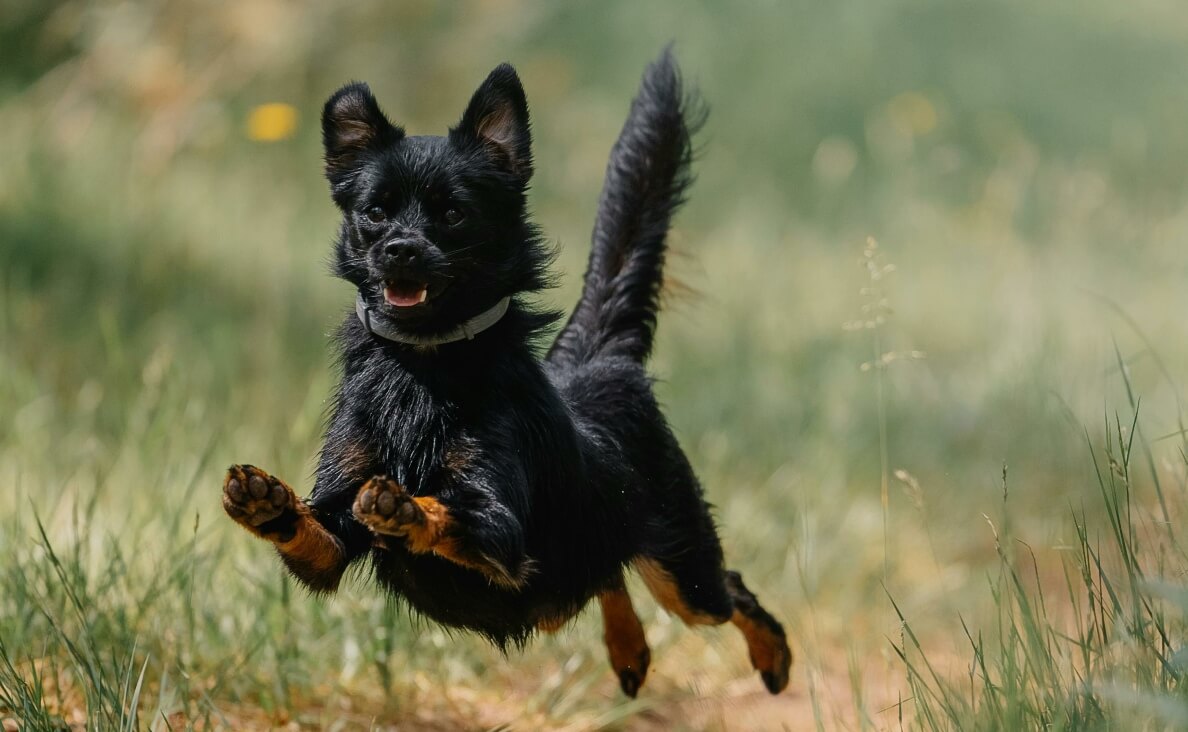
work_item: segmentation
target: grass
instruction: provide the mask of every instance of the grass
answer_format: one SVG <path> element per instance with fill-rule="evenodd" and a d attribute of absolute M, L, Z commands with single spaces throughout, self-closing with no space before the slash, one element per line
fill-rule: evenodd
<path fill-rule="evenodd" d="M 1046 559 L 1043 571 L 1034 548 L 1010 532 L 1007 516 L 1001 517 L 1002 531 L 989 519 L 1000 564 L 987 583 L 995 612 L 988 629 L 974 631 L 962 620 L 969 661 L 964 675 L 943 675 L 929 659 L 910 621 L 891 599 L 904 631 L 894 650 L 906 668 L 914 714 L 926 729 L 1050 729 L 1073 730 L 1127 728 L 1180 729 L 1188 722 L 1188 692 L 1183 641 L 1188 598 L 1183 581 L 1186 558 L 1173 525 L 1153 512 L 1145 512 L 1131 500 L 1131 467 L 1138 416 L 1127 425 L 1116 419 L 1101 455 L 1090 445 L 1107 526 L 1094 526 L 1084 508 L 1070 510 L 1071 541 L 1056 548 L 1064 555 Z M 1007 471 L 1003 471 L 1003 499 L 1007 504 Z"/>
<path fill-rule="evenodd" d="M 1183 374 L 1188 373 L 1184 241 L 1188 234 L 1188 112 L 1181 75 L 1188 39 L 1178 3 L 1154 0 L 1121 12 L 1110 2 L 916 2 L 738 7 L 709 2 L 682 4 L 679 30 L 667 5 L 412 2 L 388 5 L 132 3 L 13 1 L 0 16 L 0 441 L 0 719 L 23 730 L 202 729 L 1175 729 L 1185 727 L 1186 493 Z M 370 80 L 388 111 L 415 132 L 438 131 L 455 120 L 473 84 L 504 57 L 521 69 L 532 105 L 538 170 L 531 202 L 546 233 L 561 244 L 562 286 L 546 296 L 561 307 L 573 303 L 603 164 L 642 65 L 674 35 L 683 65 L 713 106 L 696 187 L 674 235 L 673 277 L 653 370 L 672 421 L 716 505 L 728 557 L 791 629 L 798 658 L 790 693 L 767 698 L 731 629 L 686 631 L 633 585 L 657 665 L 638 701 L 623 700 L 605 663 L 596 614 L 506 659 L 477 640 L 422 623 L 357 579 L 332 599 L 310 599 L 286 580 L 272 553 L 222 517 L 217 494 L 225 465 L 250 460 L 308 489 L 325 399 L 336 379 L 324 335 L 350 307 L 351 291 L 324 273 L 334 215 L 318 175 L 317 108 L 326 94 L 348 77 Z M 265 144 L 247 134 L 253 110 L 278 101 L 297 110 L 294 136 Z"/>

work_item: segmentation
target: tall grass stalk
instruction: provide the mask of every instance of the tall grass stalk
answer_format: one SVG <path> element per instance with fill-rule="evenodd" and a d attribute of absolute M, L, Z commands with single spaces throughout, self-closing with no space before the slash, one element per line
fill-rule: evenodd
<path fill-rule="evenodd" d="M 885 330 L 894 312 L 884 283 L 887 276 L 896 271 L 895 265 L 887 262 L 875 238 L 868 236 L 860 260 L 866 276 L 866 284 L 860 289 L 861 305 L 859 318 L 846 322 L 843 326 L 844 330 L 863 331 L 870 333 L 871 359 L 860 364 L 860 371 L 874 371 L 876 420 L 878 434 L 880 503 L 882 518 L 883 546 L 883 583 L 890 583 L 890 562 L 893 554 L 890 525 L 890 484 L 891 472 L 888 430 L 886 369 L 895 361 L 923 358 L 924 353 L 914 350 L 906 351 L 886 350 Z"/>
<path fill-rule="evenodd" d="M 996 730 L 1181 729 L 1188 724 L 1188 651 L 1185 647 L 1188 609 L 1188 559 L 1176 544 L 1156 540 L 1164 531 L 1163 511 L 1182 507 L 1153 498 L 1157 514 L 1148 513 L 1136 495 L 1131 466 L 1135 450 L 1146 451 L 1138 426 L 1138 399 L 1128 420 L 1116 415 L 1107 422 L 1103 445 L 1088 441 L 1104 528 L 1094 526 L 1085 507 L 1070 510 L 1069 524 L 1076 539 L 1053 556 L 1041 556 L 1011 529 L 1005 470 L 1003 515 L 996 521 L 989 518 L 999 568 L 988 584 L 995 610 L 986 630 L 974 630 L 961 618 L 970 657 L 964 682 L 951 669 L 937 668 L 899 605 L 891 598 L 904 629 L 904 639 L 892 645 L 905 670 L 913 696 L 916 722 L 926 729 Z M 1047 579 L 1058 568 L 1062 585 Z"/>

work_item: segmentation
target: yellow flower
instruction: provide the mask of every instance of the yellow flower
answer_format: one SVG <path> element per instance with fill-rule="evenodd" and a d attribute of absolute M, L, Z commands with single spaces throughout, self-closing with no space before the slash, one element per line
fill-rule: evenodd
<path fill-rule="evenodd" d="M 250 139 L 265 142 L 273 142 L 289 138 L 296 132 L 298 116 L 297 111 L 293 106 L 283 103 L 269 103 L 253 107 L 247 119 L 247 134 Z"/>

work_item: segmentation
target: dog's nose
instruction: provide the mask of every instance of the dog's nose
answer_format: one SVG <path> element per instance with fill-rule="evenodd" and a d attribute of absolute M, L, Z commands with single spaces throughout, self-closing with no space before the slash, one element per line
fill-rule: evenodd
<path fill-rule="evenodd" d="M 418 264 L 421 260 L 421 249 L 420 245 L 414 242 L 406 240 L 398 240 L 386 244 L 384 248 L 385 255 L 390 259 L 393 264 L 401 266 L 412 266 Z"/>

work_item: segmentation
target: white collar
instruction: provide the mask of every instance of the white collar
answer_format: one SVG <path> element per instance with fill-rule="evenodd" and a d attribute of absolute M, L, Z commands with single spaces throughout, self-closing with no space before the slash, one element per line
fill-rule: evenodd
<path fill-rule="evenodd" d="M 510 296 L 502 298 L 494 306 L 454 328 L 436 336 L 422 336 L 401 331 L 386 318 L 373 316 L 374 308 L 365 302 L 361 293 L 358 293 L 355 308 L 357 316 L 369 333 L 394 342 L 422 346 L 435 346 L 463 340 L 468 340 L 497 323 L 509 309 Z"/>

